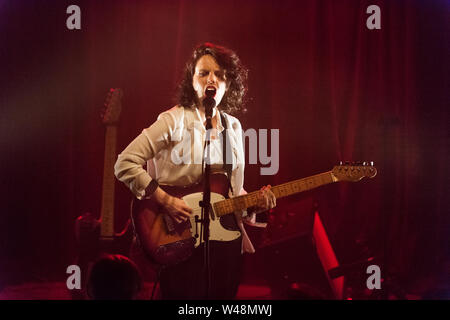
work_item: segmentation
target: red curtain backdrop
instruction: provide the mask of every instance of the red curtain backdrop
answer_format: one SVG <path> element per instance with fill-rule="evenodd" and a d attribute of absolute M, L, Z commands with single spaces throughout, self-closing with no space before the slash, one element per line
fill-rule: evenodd
<path fill-rule="evenodd" d="M 441 274 L 449 258 L 448 185 L 448 146 L 449 2 L 409 0 L 281 1 L 179 1 L 0 1 L 1 76 L 0 115 L 1 174 L 0 265 L 4 271 L 3 282 L 36 277 L 65 278 L 65 267 L 72 262 L 75 249 L 73 230 L 74 218 L 87 211 L 98 214 L 100 210 L 105 129 L 100 118 L 103 101 L 109 88 L 122 87 L 124 94 L 118 141 L 119 152 L 163 111 L 175 105 L 175 89 L 185 63 L 195 45 L 208 40 L 234 49 L 249 70 L 249 91 L 246 113 L 238 115 L 245 129 L 279 129 L 279 172 L 272 176 L 260 176 L 260 165 L 247 165 L 245 188 L 252 191 L 266 184 L 276 184 L 330 170 L 339 161 L 373 161 L 379 173 L 376 178 L 352 184 L 335 184 L 279 201 L 276 213 L 281 215 L 289 209 L 307 215 L 299 204 L 311 198 L 319 204 L 319 211 L 339 261 L 348 264 L 361 257 L 363 251 L 385 259 L 387 272 L 394 274 L 404 286 L 411 286 L 423 279 Z M 117 182 L 116 189 L 117 227 L 121 227 L 128 217 L 129 190 Z M 81 10 L 81 30 L 68 30 L 66 7 L 77 3 Z M 366 8 L 374 3 L 381 8 L 381 30 L 368 30 Z"/>

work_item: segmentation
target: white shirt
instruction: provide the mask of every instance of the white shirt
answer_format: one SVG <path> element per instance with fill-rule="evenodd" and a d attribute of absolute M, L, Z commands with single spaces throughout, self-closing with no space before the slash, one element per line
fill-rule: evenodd
<path fill-rule="evenodd" d="M 129 144 L 118 157 L 114 168 L 116 177 L 127 185 L 132 192 L 138 199 L 142 199 L 145 194 L 145 189 L 152 179 L 156 179 L 159 184 L 166 185 L 184 186 L 193 184 L 201 179 L 202 171 L 202 154 L 204 150 L 204 145 L 206 130 L 197 108 L 187 108 L 176 106 L 171 109 L 160 114 L 156 121 Z M 232 173 L 230 181 L 235 196 L 247 193 L 243 189 L 245 161 L 242 134 L 242 128 L 238 119 L 223 112 L 227 125 L 229 141 L 233 163 Z M 242 218 L 247 212 L 235 213 L 243 238 L 242 252 L 255 252 L 254 248 L 243 226 Z M 216 139 L 211 142 L 211 164 L 223 164 L 222 150 L 218 143 L 220 140 Z M 221 120 L 220 114 L 216 112 L 217 133 L 221 133 L 224 129 Z M 248 223 L 254 222 L 253 216 Z M 147 171 L 143 168 L 147 163 Z"/>

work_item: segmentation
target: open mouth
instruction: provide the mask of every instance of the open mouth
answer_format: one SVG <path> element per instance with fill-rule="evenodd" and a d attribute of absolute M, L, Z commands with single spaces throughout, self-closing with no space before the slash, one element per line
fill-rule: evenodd
<path fill-rule="evenodd" d="M 205 90 L 205 95 L 208 97 L 213 97 L 214 99 L 216 92 L 216 88 L 213 86 L 207 86 Z"/>

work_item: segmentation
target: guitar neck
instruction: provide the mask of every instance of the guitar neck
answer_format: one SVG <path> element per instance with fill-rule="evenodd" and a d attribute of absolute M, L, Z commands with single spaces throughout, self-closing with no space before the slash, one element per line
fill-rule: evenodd
<path fill-rule="evenodd" d="M 338 181 L 332 174 L 332 170 L 327 172 L 296 180 L 286 183 L 271 187 L 271 189 L 277 199 L 306 191 L 328 184 Z M 223 216 L 239 210 L 243 210 L 256 205 L 257 203 L 259 190 L 244 195 L 235 197 L 214 203 L 214 209 L 217 216 Z"/>
<path fill-rule="evenodd" d="M 116 151 L 117 126 L 108 125 L 106 128 L 105 143 L 104 165 L 103 180 L 102 205 L 101 210 L 101 215 L 100 238 L 103 239 L 112 239 L 114 236 L 114 191 L 115 184 L 114 175 L 114 167 Z"/>

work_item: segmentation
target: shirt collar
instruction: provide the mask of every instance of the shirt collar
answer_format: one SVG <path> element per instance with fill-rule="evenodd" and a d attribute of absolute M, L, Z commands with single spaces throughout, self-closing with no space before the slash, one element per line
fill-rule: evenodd
<path fill-rule="evenodd" d="M 221 119 L 221 118 L 219 110 L 218 111 L 217 107 L 214 108 L 216 112 L 215 113 L 214 118 L 216 118 L 217 125 L 217 129 L 219 133 L 223 131 L 224 129 Z M 201 127 L 206 131 L 206 129 L 204 124 L 201 118 L 198 108 L 195 108 L 195 111 L 197 116 L 197 120 L 201 123 Z"/>

